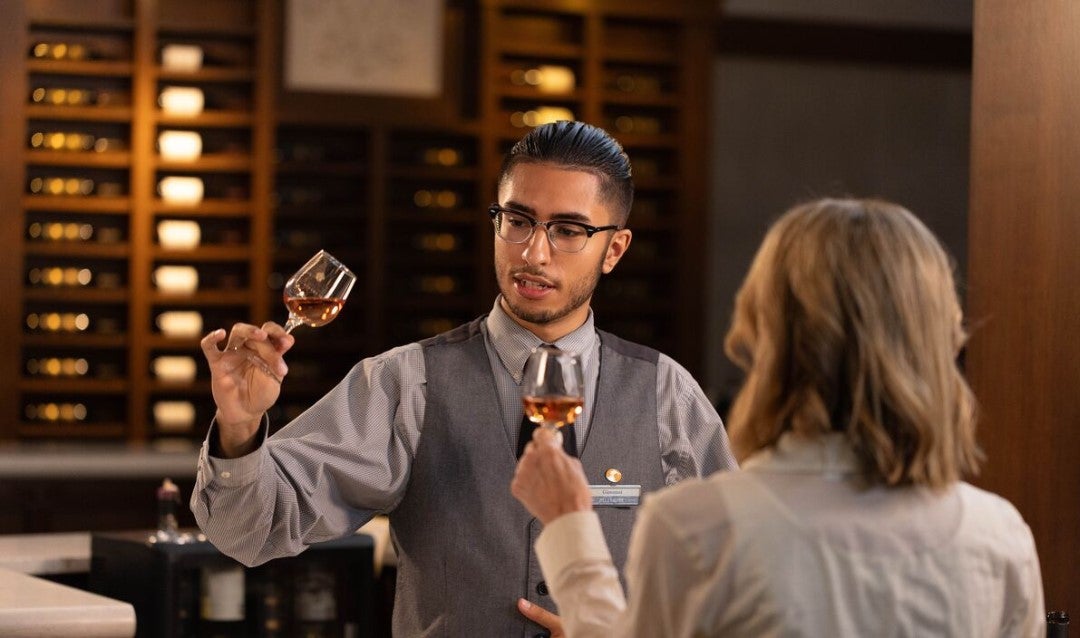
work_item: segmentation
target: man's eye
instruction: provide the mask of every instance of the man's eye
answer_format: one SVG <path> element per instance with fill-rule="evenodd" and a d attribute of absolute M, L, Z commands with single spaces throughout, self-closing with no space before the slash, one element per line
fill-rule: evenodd
<path fill-rule="evenodd" d="M 563 237 L 577 237 L 585 234 L 585 230 L 573 225 L 567 225 L 561 224 L 554 226 L 554 229 L 556 234 Z"/>
<path fill-rule="evenodd" d="M 526 219 L 517 217 L 510 216 L 506 216 L 504 219 L 505 223 L 511 227 L 516 228 L 520 228 L 529 227 L 530 225 Z"/>

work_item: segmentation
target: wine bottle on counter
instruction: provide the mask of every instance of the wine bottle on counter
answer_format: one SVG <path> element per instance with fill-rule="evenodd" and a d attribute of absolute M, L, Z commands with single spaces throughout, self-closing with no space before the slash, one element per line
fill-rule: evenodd
<path fill-rule="evenodd" d="M 157 508 L 157 529 L 147 540 L 152 543 L 187 543 L 190 539 L 190 535 L 181 533 L 178 526 L 177 509 L 180 503 L 180 492 L 178 486 L 168 478 L 165 478 L 156 492 Z"/>
<path fill-rule="evenodd" d="M 202 566 L 200 573 L 200 636 L 211 638 L 233 638 L 246 636 L 245 617 L 245 570 L 238 564 L 217 564 Z"/>
<path fill-rule="evenodd" d="M 1068 638 L 1069 634 L 1069 623 L 1070 621 L 1068 613 L 1064 611 L 1051 611 L 1047 613 L 1046 638 Z"/>
<path fill-rule="evenodd" d="M 336 635 L 337 613 L 336 578 L 333 569 L 328 565 L 310 562 L 298 567 L 295 579 L 294 610 L 297 631 L 295 635 L 305 638 L 329 638 Z"/>

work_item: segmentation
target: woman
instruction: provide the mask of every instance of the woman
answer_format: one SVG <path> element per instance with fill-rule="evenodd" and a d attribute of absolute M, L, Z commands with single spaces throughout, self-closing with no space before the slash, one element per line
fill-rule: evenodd
<path fill-rule="evenodd" d="M 729 416 L 729 432 L 743 470 L 679 484 L 648 499 L 639 512 L 626 569 L 629 600 L 625 599 L 607 554 L 580 466 L 541 432 L 522 458 L 512 485 L 513 494 L 546 525 L 536 550 L 568 636 L 1037 636 L 1045 632 L 1040 570 L 1030 529 L 1009 502 L 962 481 L 978 470 L 974 399 L 955 362 L 966 335 L 948 258 L 933 234 L 907 210 L 884 201 L 820 200 L 791 209 L 769 230 L 740 291 L 724 350 L 748 375 Z"/>

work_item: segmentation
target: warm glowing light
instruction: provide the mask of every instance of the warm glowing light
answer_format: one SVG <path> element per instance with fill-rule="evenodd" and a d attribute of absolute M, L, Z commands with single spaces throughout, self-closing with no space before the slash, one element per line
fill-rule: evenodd
<path fill-rule="evenodd" d="M 200 157 L 202 148 L 202 139 L 199 133 L 191 131 L 166 130 L 159 133 L 158 144 L 161 156 L 166 160 L 175 161 L 194 161 Z"/>
<path fill-rule="evenodd" d="M 198 247 L 201 237 L 201 229 L 197 221 L 177 220 L 162 220 L 157 225 L 157 232 L 159 244 L 164 248 L 173 249 L 190 249 Z"/>
<path fill-rule="evenodd" d="M 203 200 L 204 188 L 203 182 L 199 177 L 179 176 L 171 176 L 163 178 L 159 183 L 158 189 L 161 196 L 167 203 L 179 205 L 196 205 Z"/>
<path fill-rule="evenodd" d="M 169 44 L 162 47 L 161 54 L 161 64 L 164 69 L 172 71 L 196 71 L 201 68 L 203 60 L 203 49 L 197 45 L 183 44 Z"/>
<path fill-rule="evenodd" d="M 199 277 L 196 269 L 191 266 L 160 266 L 153 271 L 153 281 L 159 290 L 169 293 L 192 293 L 197 290 Z"/>
<path fill-rule="evenodd" d="M 574 90 L 576 82 L 573 70 L 567 66 L 549 65 L 541 65 L 537 69 L 527 72 L 527 76 L 535 70 L 535 85 L 539 92 L 553 94 L 568 93 Z"/>
<path fill-rule="evenodd" d="M 196 375 L 196 362 L 194 358 L 189 356 L 158 356 L 152 362 L 152 369 L 156 377 L 160 380 L 174 382 L 188 382 L 194 380 Z"/>
<path fill-rule="evenodd" d="M 192 117 L 198 115 L 202 112 L 205 100 L 203 92 L 200 88 L 190 87 L 168 86 L 163 89 L 159 97 L 159 104 L 168 115 Z"/>
<path fill-rule="evenodd" d="M 188 401 L 158 401 L 153 404 L 153 414 L 156 427 L 161 431 L 172 432 L 184 431 L 188 430 L 194 425 L 196 414 L 194 404 Z"/>
<path fill-rule="evenodd" d="M 195 337 L 201 335 L 203 328 L 203 319 L 201 313 L 194 311 L 167 311 L 157 315 L 156 322 L 157 327 L 165 336 L 174 338 Z"/>

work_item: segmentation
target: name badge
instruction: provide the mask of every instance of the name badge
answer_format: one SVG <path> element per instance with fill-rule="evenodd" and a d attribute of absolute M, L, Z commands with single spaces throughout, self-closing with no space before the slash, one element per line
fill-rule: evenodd
<path fill-rule="evenodd" d="M 641 485 L 589 485 L 593 506 L 604 506 L 623 507 L 639 505 L 641 493 Z"/>

